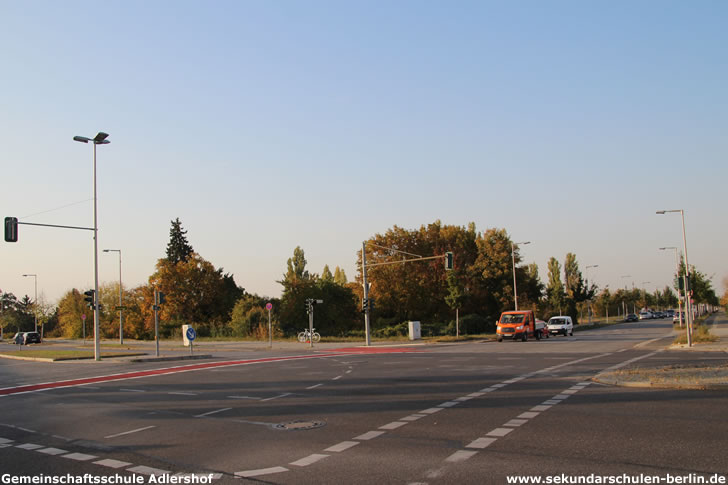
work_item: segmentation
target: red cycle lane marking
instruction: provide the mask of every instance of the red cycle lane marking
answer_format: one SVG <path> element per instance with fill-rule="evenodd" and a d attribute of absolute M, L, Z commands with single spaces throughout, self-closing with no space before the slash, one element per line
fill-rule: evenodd
<path fill-rule="evenodd" d="M 72 387 L 90 384 L 170 374 L 200 370 L 219 367 L 256 364 L 261 363 L 302 359 L 319 358 L 340 356 L 346 354 L 381 353 L 412 352 L 412 349 L 376 349 L 342 348 L 315 355 L 310 355 L 267 358 L 194 364 L 176 367 L 101 376 L 29 385 L 0 389 L 0 397 L 9 395 L 34 392 L 60 388 Z"/>

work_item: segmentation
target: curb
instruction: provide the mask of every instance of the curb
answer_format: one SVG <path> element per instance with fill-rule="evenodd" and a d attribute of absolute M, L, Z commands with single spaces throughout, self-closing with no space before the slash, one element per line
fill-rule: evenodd
<path fill-rule="evenodd" d="M 728 384 L 681 384 L 676 382 L 668 383 L 653 383 L 649 381 L 624 381 L 614 378 L 604 376 L 600 374 L 590 379 L 593 381 L 602 384 L 622 387 L 637 388 L 666 389 L 693 390 L 728 390 Z"/>
<path fill-rule="evenodd" d="M 192 360 L 205 359 L 214 358 L 211 354 L 209 355 L 200 355 L 182 356 L 160 357 L 153 357 L 137 359 L 132 359 L 128 362 L 138 363 L 147 362 L 164 362 L 169 361 Z"/>

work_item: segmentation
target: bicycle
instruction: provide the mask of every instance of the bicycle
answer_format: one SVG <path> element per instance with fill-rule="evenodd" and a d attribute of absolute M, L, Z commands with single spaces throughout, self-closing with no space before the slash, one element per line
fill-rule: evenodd
<path fill-rule="evenodd" d="M 314 331 L 312 335 L 308 329 L 298 333 L 298 341 L 302 343 L 310 342 L 312 337 L 313 343 L 318 343 L 321 337 L 319 333 Z"/>

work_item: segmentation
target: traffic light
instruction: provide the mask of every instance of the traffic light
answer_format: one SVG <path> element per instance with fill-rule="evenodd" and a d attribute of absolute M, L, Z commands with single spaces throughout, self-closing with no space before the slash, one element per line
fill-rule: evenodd
<path fill-rule="evenodd" d="M 369 307 L 369 300 L 370 299 L 364 298 L 362 302 L 362 313 L 366 313 Z"/>
<path fill-rule="evenodd" d="M 5 217 L 5 231 L 4 236 L 6 242 L 17 242 L 18 238 L 18 219 L 15 217 Z"/>
<path fill-rule="evenodd" d="M 84 292 L 84 300 L 90 308 L 94 309 L 94 300 L 95 290 L 89 290 Z"/>
<path fill-rule="evenodd" d="M 374 311 L 375 307 L 375 302 L 373 298 L 369 298 L 368 301 L 368 308 L 370 313 Z"/>
<path fill-rule="evenodd" d="M 446 252 L 445 255 L 445 269 L 448 270 L 452 270 L 453 268 L 453 263 L 454 259 L 453 254 L 452 252 Z"/>
<path fill-rule="evenodd" d="M 311 299 L 307 299 L 306 302 L 306 312 L 307 314 L 311 314 L 313 311 L 313 300 Z"/>
<path fill-rule="evenodd" d="M 166 298 L 164 293 L 162 292 L 157 292 L 157 304 L 161 304 L 159 305 L 166 303 Z"/>

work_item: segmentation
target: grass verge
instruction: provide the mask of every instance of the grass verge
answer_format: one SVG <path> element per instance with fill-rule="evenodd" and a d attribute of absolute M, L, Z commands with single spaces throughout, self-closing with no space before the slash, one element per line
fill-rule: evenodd
<path fill-rule="evenodd" d="M 0 356 L 5 356 L 25 358 L 30 358 L 47 359 L 55 361 L 72 360 L 93 359 L 95 356 L 93 351 L 61 350 L 21 350 L 23 351 L 2 352 Z M 101 355 L 102 358 L 138 356 L 147 354 L 142 353 L 102 352 Z"/>

